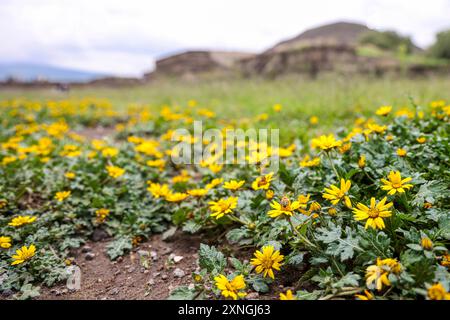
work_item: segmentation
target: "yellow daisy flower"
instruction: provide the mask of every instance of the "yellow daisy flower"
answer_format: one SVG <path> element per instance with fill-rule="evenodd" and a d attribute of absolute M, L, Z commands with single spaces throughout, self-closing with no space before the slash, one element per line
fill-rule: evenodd
<path fill-rule="evenodd" d="M 280 293 L 280 300 L 296 300 L 296 298 L 293 294 L 291 290 L 287 290 L 286 293 Z"/>
<path fill-rule="evenodd" d="M 188 194 L 195 197 L 201 197 L 207 194 L 209 190 L 209 189 L 204 188 L 206 189 L 192 189 L 187 191 Z"/>
<path fill-rule="evenodd" d="M 376 114 L 380 116 L 387 116 L 392 110 L 392 106 L 381 106 L 378 110 L 377 108 Z"/>
<path fill-rule="evenodd" d="M 428 295 L 429 300 L 450 300 L 450 293 L 447 292 L 441 283 L 437 283 L 428 288 L 427 296 Z"/>
<path fill-rule="evenodd" d="M 339 147 L 342 145 L 342 141 L 338 140 L 336 140 L 332 133 L 331 135 L 325 136 L 327 135 L 323 135 L 317 138 L 312 139 L 311 144 L 313 148 L 319 148 L 325 151 L 328 151 L 333 149 L 334 148 Z"/>
<path fill-rule="evenodd" d="M 391 211 L 387 210 L 394 205 L 392 202 L 386 204 L 387 197 L 385 197 L 377 203 L 373 196 L 370 201 L 370 207 L 368 207 L 362 203 L 358 203 L 356 208 L 353 209 L 354 215 L 355 220 L 359 221 L 366 220 L 365 228 L 370 227 L 374 229 L 379 229 L 381 230 L 385 228 L 385 224 L 383 218 L 391 217 Z"/>
<path fill-rule="evenodd" d="M 178 192 L 174 193 L 170 193 L 164 197 L 169 202 L 180 202 L 186 199 L 189 195 L 185 193 L 181 193 Z"/>
<path fill-rule="evenodd" d="M 37 217 L 31 216 L 18 216 L 14 218 L 13 218 L 9 224 L 7 225 L 15 227 L 20 227 L 27 224 L 31 224 L 33 222 L 37 219 Z"/>
<path fill-rule="evenodd" d="M 306 208 L 306 204 L 302 204 L 298 201 L 294 201 L 291 203 L 290 199 L 285 196 L 283 196 L 280 202 L 281 203 L 279 203 L 274 200 L 273 201 L 270 205 L 273 209 L 273 210 L 268 211 L 268 215 L 272 218 L 275 218 L 281 215 L 292 216 L 294 211 L 302 207 L 302 208 Z"/>
<path fill-rule="evenodd" d="M 372 300 L 374 299 L 374 295 L 369 292 L 368 290 L 364 290 L 364 294 L 356 294 L 355 297 L 360 300 Z"/>
<path fill-rule="evenodd" d="M 5 236 L 0 236 L 0 248 L 6 249 L 10 248 L 12 244 L 11 243 L 12 240 L 11 237 Z"/>
<path fill-rule="evenodd" d="M 166 184 L 162 184 L 162 185 L 158 183 L 150 183 L 148 188 L 147 189 L 153 196 L 155 198 L 165 197 L 170 194 L 170 190 L 168 185 Z"/>
<path fill-rule="evenodd" d="M 28 247 L 24 246 L 23 245 L 21 249 L 16 250 L 16 254 L 12 256 L 13 261 L 14 260 L 11 264 L 12 265 L 16 265 L 21 264 L 29 260 L 35 255 L 36 248 L 33 244 Z"/>
<path fill-rule="evenodd" d="M 71 191 L 61 191 L 56 193 L 54 198 L 58 201 L 61 202 L 63 201 L 71 195 Z"/>
<path fill-rule="evenodd" d="M 221 290 L 221 294 L 226 298 L 230 297 L 234 300 L 237 300 L 238 298 L 245 297 L 247 293 L 239 291 L 245 289 L 246 285 L 243 275 L 236 276 L 233 280 L 229 281 L 226 276 L 221 274 L 214 278 L 217 289 Z"/>
<path fill-rule="evenodd" d="M 385 185 L 381 186 L 382 191 L 383 190 L 388 191 L 388 195 L 393 195 L 398 192 L 399 193 L 404 193 L 406 189 L 407 190 L 413 187 L 412 183 L 411 185 L 406 183 L 412 180 L 411 176 L 404 179 L 402 179 L 401 174 L 399 171 L 390 171 L 389 175 L 388 176 L 388 180 L 384 179 L 381 179 L 381 182 Z"/>
<path fill-rule="evenodd" d="M 259 189 L 267 190 L 269 189 L 271 181 L 273 180 L 273 172 L 272 172 L 263 176 L 257 177 L 253 183 L 252 184 L 252 188 L 255 190 L 261 190 Z"/>
<path fill-rule="evenodd" d="M 208 203 L 210 207 L 210 210 L 214 212 L 210 215 L 213 217 L 216 217 L 216 219 L 220 219 L 222 217 L 226 214 L 232 213 L 235 208 L 237 207 L 238 199 L 237 197 L 231 197 L 227 198 L 221 199 L 218 201 L 211 201 Z"/>
<path fill-rule="evenodd" d="M 254 254 L 255 258 L 251 259 L 251 264 L 256 267 L 255 270 L 258 273 L 262 273 L 265 278 L 267 275 L 274 280 L 274 274 L 273 269 L 278 270 L 279 272 L 284 256 L 280 254 L 279 250 L 274 250 L 274 246 L 264 246 L 261 251 L 257 250 Z"/>
<path fill-rule="evenodd" d="M 324 188 L 325 192 L 322 197 L 328 200 L 334 205 L 338 204 L 341 200 L 343 200 L 348 208 L 352 208 L 351 200 L 350 199 L 347 195 L 348 192 L 351 186 L 351 182 L 350 180 L 346 180 L 342 178 L 340 182 L 340 188 L 334 185 L 332 185 L 328 188 Z"/>
<path fill-rule="evenodd" d="M 238 181 L 234 180 L 232 180 L 224 183 L 223 188 L 234 191 L 238 190 L 241 187 L 245 184 L 245 180 Z"/>
<path fill-rule="evenodd" d="M 108 175 L 112 177 L 113 178 L 118 178 L 124 174 L 125 172 L 125 170 L 119 167 L 115 166 L 107 166 L 106 168 L 108 172 Z"/>

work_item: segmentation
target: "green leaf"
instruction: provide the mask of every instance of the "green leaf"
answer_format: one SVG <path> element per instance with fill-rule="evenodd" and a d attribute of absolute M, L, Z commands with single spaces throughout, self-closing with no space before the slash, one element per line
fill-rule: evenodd
<path fill-rule="evenodd" d="M 335 288 L 340 288 L 348 286 L 352 286 L 357 287 L 359 284 L 359 280 L 362 278 L 358 275 L 353 273 L 354 272 L 350 272 L 336 282 L 332 284 L 332 287 Z"/>
<path fill-rule="evenodd" d="M 261 278 L 257 278 L 252 281 L 252 286 L 256 292 L 265 293 L 269 291 L 269 288 L 265 281 Z"/>
<path fill-rule="evenodd" d="M 180 286 L 172 291 L 167 299 L 170 300 L 193 300 L 193 297 L 194 299 L 196 293 L 194 289 L 191 289 L 186 286 Z"/>
<path fill-rule="evenodd" d="M 192 234 L 196 233 L 197 232 L 202 228 L 202 224 L 196 222 L 192 220 L 190 220 L 186 222 L 182 229 L 183 231 L 188 232 Z"/>
<path fill-rule="evenodd" d="M 120 256 L 121 256 L 127 251 L 132 249 L 132 242 L 131 238 L 127 236 L 123 236 L 123 237 L 118 238 L 108 244 L 106 248 L 107 248 L 107 253 L 112 260 L 114 260 Z"/>
<path fill-rule="evenodd" d="M 214 247 L 203 244 L 200 244 L 199 255 L 199 267 L 204 268 L 209 272 L 214 274 L 222 273 L 226 265 L 226 259 L 224 255 Z"/>

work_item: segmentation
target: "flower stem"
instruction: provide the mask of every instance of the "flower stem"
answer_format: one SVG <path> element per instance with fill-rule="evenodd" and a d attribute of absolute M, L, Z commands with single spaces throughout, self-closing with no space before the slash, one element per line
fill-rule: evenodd
<path fill-rule="evenodd" d="M 304 242 L 310 246 L 314 248 L 316 248 L 316 245 L 314 244 L 299 232 L 295 227 L 292 222 L 291 217 L 289 217 L 288 220 L 289 223 L 293 232 Z"/>
<path fill-rule="evenodd" d="M 340 176 L 335 167 L 329 152 L 327 151 L 325 151 L 326 154 L 332 168 L 335 174 L 338 179 L 338 181 L 340 180 Z"/>

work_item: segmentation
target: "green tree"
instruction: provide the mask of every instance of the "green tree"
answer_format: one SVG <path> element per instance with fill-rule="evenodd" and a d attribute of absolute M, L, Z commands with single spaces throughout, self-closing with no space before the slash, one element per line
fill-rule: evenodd
<path fill-rule="evenodd" d="M 381 49 L 399 53 L 404 54 L 410 53 L 413 49 L 414 45 L 409 37 L 402 36 L 397 33 L 393 31 L 369 31 L 371 32 L 364 33 L 358 41 L 362 44 L 370 44 L 375 46 Z"/>
<path fill-rule="evenodd" d="M 438 33 L 436 37 L 436 41 L 430 49 L 430 53 L 432 57 L 450 60 L 450 29 Z"/>

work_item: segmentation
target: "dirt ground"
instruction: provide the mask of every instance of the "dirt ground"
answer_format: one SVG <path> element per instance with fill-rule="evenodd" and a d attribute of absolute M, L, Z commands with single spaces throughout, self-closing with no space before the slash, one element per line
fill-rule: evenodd
<path fill-rule="evenodd" d="M 81 288 L 77 290 L 69 290 L 65 282 L 50 288 L 41 286 L 41 295 L 35 299 L 42 300 L 160 300 L 167 299 L 171 291 L 179 285 L 188 285 L 192 283 L 192 273 L 197 269 L 198 251 L 200 244 L 209 242 L 201 236 L 178 232 L 168 240 L 163 241 L 161 235 L 154 235 L 147 241 L 134 248 L 130 253 L 120 257 L 115 261 L 111 261 L 106 254 L 106 246 L 109 240 L 88 243 L 74 252 L 74 264 L 81 268 Z M 279 293 L 292 288 L 293 282 L 298 277 L 290 278 L 294 273 L 286 272 L 272 284 L 270 294 L 260 294 L 248 289 L 247 299 L 278 299 Z M 251 252 L 247 251 L 245 256 L 251 257 Z M 244 253 L 242 251 L 237 254 L 238 257 Z M 142 261 L 147 261 L 148 265 L 143 264 Z M 293 272 L 298 276 L 298 270 Z"/>
<path fill-rule="evenodd" d="M 81 289 L 76 291 L 68 290 L 65 283 L 52 288 L 41 287 L 41 294 L 38 299 L 48 300 L 59 299 L 93 299 L 97 300 L 132 299 L 166 299 L 172 289 L 180 285 L 192 282 L 191 273 L 196 269 L 198 256 L 197 252 L 201 241 L 200 237 L 179 233 L 166 242 L 161 240 L 161 235 L 156 235 L 140 245 L 131 252 L 115 261 L 111 261 L 106 254 L 106 246 L 108 241 L 90 242 L 75 252 L 74 263 L 81 268 Z M 141 261 L 143 259 L 149 262 L 146 268 Z"/>

